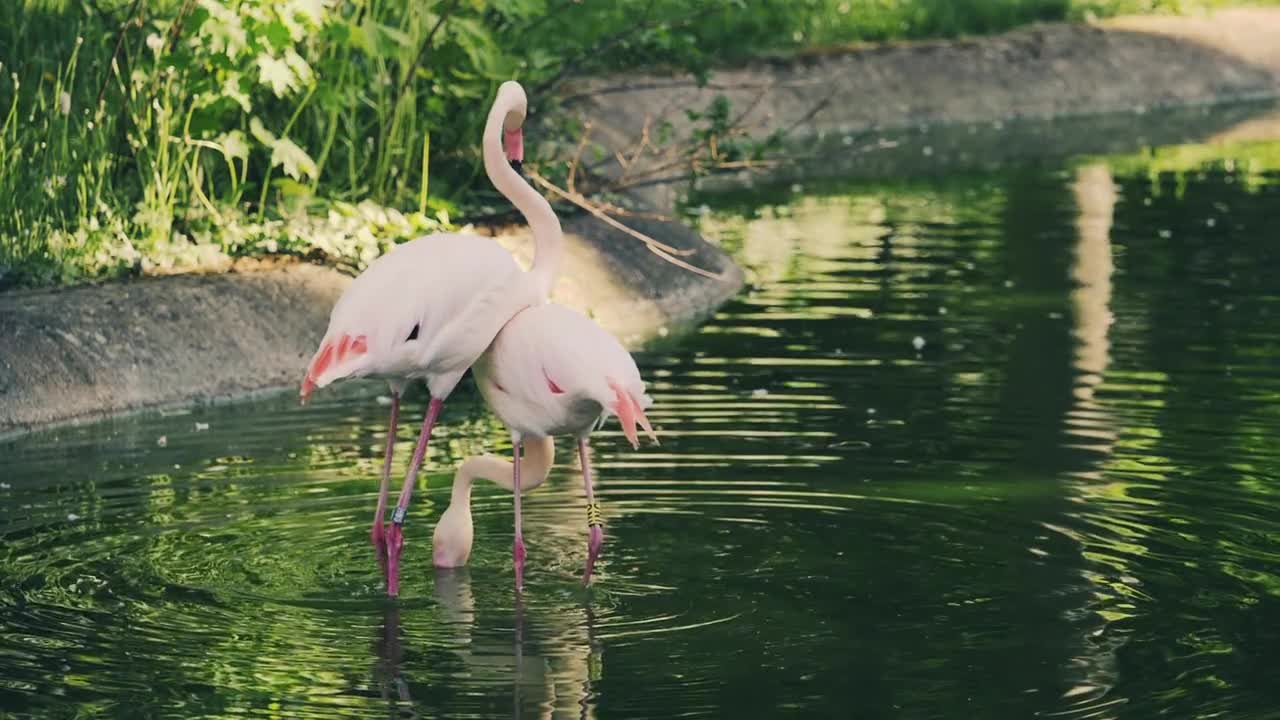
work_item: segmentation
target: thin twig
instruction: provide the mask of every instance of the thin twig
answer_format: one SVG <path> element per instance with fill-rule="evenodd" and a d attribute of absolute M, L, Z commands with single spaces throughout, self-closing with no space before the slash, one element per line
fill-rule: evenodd
<path fill-rule="evenodd" d="M 445 22 L 457 8 L 461 0 L 451 0 L 450 4 L 442 10 L 436 22 L 424 39 L 414 60 L 405 74 L 396 96 L 396 100 L 392 107 L 397 106 L 400 99 L 408 88 L 417 69 L 425 59 L 426 55 L 432 44 L 435 36 Z"/>
<path fill-rule="evenodd" d="M 188 16 L 193 11 L 195 4 L 195 0 L 187 0 L 179 14 L 175 19 L 171 29 L 168 45 L 166 51 L 168 53 L 172 53 L 176 47 L 179 37 L 181 33 L 183 24 Z"/>
<path fill-rule="evenodd" d="M 649 245 L 657 247 L 667 252 L 677 255 L 689 255 L 693 251 L 679 249 L 661 242 L 645 234 L 630 228 L 609 217 L 603 210 L 580 194 L 562 189 L 535 171 L 527 168 L 527 173 L 531 179 L 549 190 L 554 194 L 574 204 L 614 227 Z"/>
<path fill-rule="evenodd" d="M 583 132 L 569 166 L 566 184 L 569 191 L 574 193 L 575 189 L 575 179 L 583 151 L 584 151 L 589 138 L 592 127 L 591 121 L 587 121 L 584 125 Z"/>
<path fill-rule="evenodd" d="M 141 26 L 140 18 L 133 18 L 142 0 L 135 0 L 126 15 L 126 20 L 121 24 L 117 33 L 116 45 L 113 51 L 109 65 L 116 62 L 122 48 L 127 27 L 134 22 Z M 108 72 L 104 77 L 103 81 L 93 107 L 95 112 L 100 105 L 104 96 L 107 85 L 112 75 Z"/>
<path fill-rule="evenodd" d="M 539 184 L 566 200 L 580 207 L 607 224 L 643 242 L 649 250 L 662 259 L 681 268 L 712 279 L 720 279 L 721 276 L 693 265 L 674 256 L 691 254 L 692 250 L 680 250 L 633 229 L 613 219 L 585 198 L 576 193 L 571 193 L 556 186 L 536 172 L 528 170 L 529 177 Z"/>
<path fill-rule="evenodd" d="M 811 119 L 815 116 L 830 103 L 834 95 L 834 90 L 819 101 L 806 113 L 781 132 L 781 135 L 785 137 L 791 133 L 798 127 Z"/>

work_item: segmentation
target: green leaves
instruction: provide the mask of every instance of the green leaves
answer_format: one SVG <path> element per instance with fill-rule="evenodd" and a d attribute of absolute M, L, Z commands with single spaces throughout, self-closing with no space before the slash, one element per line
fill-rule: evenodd
<path fill-rule="evenodd" d="M 247 161 L 250 149 L 244 134 L 238 130 L 232 130 L 221 134 L 215 139 L 216 144 L 221 147 L 223 154 L 230 159 L 237 159 L 243 161 Z"/>
<path fill-rule="evenodd" d="M 264 52 L 256 58 L 256 64 L 260 73 L 259 77 L 262 84 L 269 86 L 277 97 L 282 97 L 299 88 L 298 79 L 288 64 Z"/>
<path fill-rule="evenodd" d="M 271 150 L 270 159 L 271 167 L 281 167 L 288 176 L 297 180 L 314 177 L 318 171 L 315 162 L 302 148 L 286 137 L 278 137 L 266 128 L 258 118 L 254 117 L 250 122 L 250 132 L 257 141 Z"/>

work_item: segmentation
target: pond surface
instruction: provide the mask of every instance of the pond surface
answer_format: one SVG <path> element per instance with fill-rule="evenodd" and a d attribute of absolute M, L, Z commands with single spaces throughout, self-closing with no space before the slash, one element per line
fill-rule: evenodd
<path fill-rule="evenodd" d="M 1252 144 L 1067 161 L 941 178 L 787 186 L 714 199 L 701 222 L 750 268 L 755 284 L 702 328 L 638 356 L 653 389 L 663 445 L 630 452 L 612 425 L 594 444 L 608 538 L 594 589 L 578 585 L 586 550 L 582 491 L 571 453 L 524 505 L 529 565 L 523 601 L 512 590 L 510 497 L 486 484 L 475 491 L 476 547 L 469 570 L 437 573 L 430 566 L 430 531 L 448 499 L 452 468 L 468 454 L 509 449 L 468 381 L 450 403 L 408 526 L 404 598 L 387 602 L 367 539 L 387 421 L 376 383 L 323 392 L 304 409 L 292 395 L 43 433 L 0 444 L 0 716 L 543 717 L 799 716 L 808 717 L 1280 717 L 1275 661 L 1280 645 L 1280 245 L 1276 241 L 1280 145 Z M 398 440 L 397 473 L 403 473 L 424 398 L 413 397 Z"/>

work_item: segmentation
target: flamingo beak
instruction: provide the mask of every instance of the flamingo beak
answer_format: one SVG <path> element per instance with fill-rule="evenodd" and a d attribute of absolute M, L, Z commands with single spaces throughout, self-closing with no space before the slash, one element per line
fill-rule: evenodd
<path fill-rule="evenodd" d="M 522 172 L 523 156 L 523 133 L 522 128 L 515 128 L 517 129 L 504 131 L 504 149 L 507 159 L 513 168 L 518 172 Z"/>

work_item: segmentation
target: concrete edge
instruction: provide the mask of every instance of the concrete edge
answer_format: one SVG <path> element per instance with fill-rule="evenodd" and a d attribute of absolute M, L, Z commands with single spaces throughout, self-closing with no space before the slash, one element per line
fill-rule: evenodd
<path fill-rule="evenodd" d="M 1244 97 L 1280 96 L 1280 55 L 1271 39 L 1280 34 L 1280 10 L 1251 9 L 1187 19 L 1123 19 L 1107 25 L 1037 25 L 995 37 L 873 47 L 719 72 L 705 88 L 666 78 L 600 79 L 578 82 L 569 108 L 594 124 L 597 139 L 610 149 L 628 149 L 644 123 L 667 117 L 688 130 L 684 109 L 702 107 L 717 94 L 727 94 L 737 107 L 751 107 L 742 123 L 754 133 L 788 129 L 810 137 L 875 133 L 883 130 L 1078 114 L 1083 107 L 1102 112 L 1127 112 L 1146 107 L 1206 104 Z M 332 269 L 296 263 L 254 272 L 158 278 L 69 289 L 0 293 L 0 437 L 59 423 L 93 420 L 124 412 L 233 398 L 295 385 L 326 324 L 328 311 L 350 278 Z M 744 275 L 728 256 L 680 222 L 628 218 L 637 229 L 690 252 L 688 260 L 720 276 L 713 281 L 672 268 L 636 240 L 585 214 L 564 219 L 570 250 L 556 300 L 589 313 L 633 345 L 664 330 L 696 322 L 741 289 Z M 636 204 L 669 213 L 676 199 L 672 188 L 635 193 Z M 518 256 L 527 257 L 531 249 L 519 227 L 493 231 Z"/>

